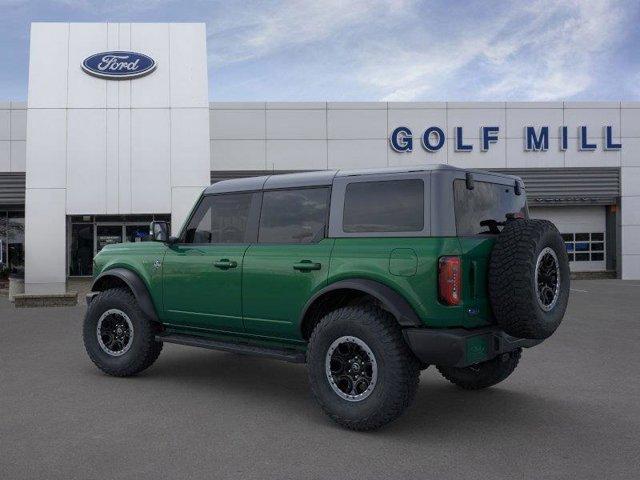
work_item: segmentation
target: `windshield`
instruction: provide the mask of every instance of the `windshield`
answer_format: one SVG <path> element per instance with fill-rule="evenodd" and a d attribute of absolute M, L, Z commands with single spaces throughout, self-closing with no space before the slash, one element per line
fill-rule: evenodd
<path fill-rule="evenodd" d="M 458 179 L 454 181 L 454 195 L 457 236 L 464 236 L 482 234 L 498 234 L 506 219 L 508 214 L 528 218 L 528 211 L 526 203 L 526 197 L 523 189 L 521 195 L 516 195 L 514 186 L 504 185 L 493 183 L 475 181 L 473 190 L 467 189 L 465 180 Z"/>

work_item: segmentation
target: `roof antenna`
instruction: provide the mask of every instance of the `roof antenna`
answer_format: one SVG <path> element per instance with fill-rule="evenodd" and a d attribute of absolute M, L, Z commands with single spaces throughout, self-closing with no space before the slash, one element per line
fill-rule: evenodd
<path fill-rule="evenodd" d="M 520 196 L 522 193 L 521 186 L 520 184 L 516 179 L 514 187 L 514 191 L 515 195 Z"/>
<path fill-rule="evenodd" d="M 466 172 L 465 176 L 466 178 L 466 188 L 469 190 L 473 190 L 474 188 L 474 181 L 473 174 L 470 172 Z"/>

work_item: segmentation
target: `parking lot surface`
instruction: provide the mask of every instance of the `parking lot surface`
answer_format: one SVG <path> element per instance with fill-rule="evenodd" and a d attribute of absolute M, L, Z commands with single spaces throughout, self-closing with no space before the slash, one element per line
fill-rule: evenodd
<path fill-rule="evenodd" d="M 158 362 L 135 378 L 111 378 L 98 371 L 85 355 L 80 334 L 84 307 L 49 309 L 15 309 L 0 296 L 0 479 L 93 479 L 224 478 L 253 479 L 411 479 L 513 478 L 522 479 L 640 479 L 640 282 L 609 280 L 573 281 L 568 315 L 555 335 L 538 347 L 524 351 L 520 365 L 506 382 L 485 391 L 465 392 L 445 382 L 433 367 L 423 372 L 416 402 L 400 420 L 377 432 L 359 433 L 343 430 L 329 420 L 312 400 L 304 366 L 270 360 L 166 344 Z"/>

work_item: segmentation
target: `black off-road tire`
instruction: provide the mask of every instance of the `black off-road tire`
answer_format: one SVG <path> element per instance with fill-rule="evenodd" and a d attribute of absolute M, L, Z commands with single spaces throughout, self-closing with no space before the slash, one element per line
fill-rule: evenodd
<path fill-rule="evenodd" d="M 497 238 L 491 254 L 488 278 L 489 297 L 494 315 L 498 324 L 510 335 L 521 338 L 534 339 L 546 339 L 559 327 L 565 313 L 569 297 L 570 281 L 569 264 L 565 246 L 561 236 L 556 227 L 550 221 L 534 219 L 509 220 Z M 555 255 L 558 264 L 559 280 L 557 298 L 547 311 L 540 304 L 536 287 L 536 274 L 538 259 L 547 255 L 551 250 Z"/>
<path fill-rule="evenodd" d="M 401 330 L 391 314 L 370 303 L 361 303 L 357 305 L 343 307 L 326 314 L 316 326 L 310 338 L 307 355 L 309 378 L 313 395 L 325 413 L 342 426 L 352 430 L 365 431 L 377 429 L 399 417 L 412 402 L 415 396 L 419 381 L 420 365 L 404 341 Z M 330 385 L 325 366 L 328 351 L 332 343 L 343 336 L 357 337 L 369 347 L 373 354 L 377 363 L 378 375 L 377 381 L 368 397 L 356 402 L 347 400 L 339 396 Z"/>
<path fill-rule="evenodd" d="M 498 384 L 507 378 L 514 370 L 518 364 L 520 359 L 522 350 L 519 348 L 510 352 L 498 356 L 491 360 L 467 367 L 462 368 L 437 366 L 437 368 L 444 378 L 461 388 L 467 390 L 474 390 L 483 389 Z"/>
<path fill-rule="evenodd" d="M 164 344 L 155 340 L 157 327 L 142 311 L 132 293 L 126 289 L 114 288 L 102 292 L 95 297 L 88 308 L 84 319 L 83 334 L 84 346 L 92 362 L 101 370 L 108 375 L 120 377 L 132 376 L 151 366 L 159 356 Z M 117 309 L 125 313 L 129 318 L 133 326 L 133 338 L 130 348 L 123 354 L 119 356 L 113 356 L 103 350 L 98 340 L 97 331 L 97 324 L 102 314 L 111 309 Z"/>

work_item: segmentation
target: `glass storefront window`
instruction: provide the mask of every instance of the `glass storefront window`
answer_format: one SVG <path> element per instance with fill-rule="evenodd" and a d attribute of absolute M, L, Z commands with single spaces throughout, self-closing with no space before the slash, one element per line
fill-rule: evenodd
<path fill-rule="evenodd" d="M 106 216 L 82 215 L 70 217 L 70 241 L 68 253 L 69 271 L 69 276 L 89 276 L 93 274 L 93 257 L 107 245 L 124 242 L 140 242 L 149 240 L 149 227 L 152 220 L 170 221 L 170 215 L 159 215 L 113 216 L 115 215 Z"/>
<path fill-rule="evenodd" d="M 7 213 L 0 211 L 0 280 L 4 279 L 9 275 L 8 256 L 7 233 Z"/>
<path fill-rule="evenodd" d="M 0 278 L 5 278 L 10 274 L 24 274 L 24 212 L 20 211 L 0 211 Z"/>
<path fill-rule="evenodd" d="M 9 268 L 12 274 L 24 274 L 24 224 L 25 226 L 24 212 L 8 212 L 7 233 L 8 252 Z"/>
<path fill-rule="evenodd" d="M 115 226 L 107 225 L 97 225 L 96 232 L 97 243 L 96 244 L 96 253 L 100 252 L 105 246 L 112 244 L 118 243 L 122 243 L 123 240 L 122 235 L 122 225 Z"/>
<path fill-rule="evenodd" d="M 70 275 L 75 276 L 86 276 L 92 274 L 92 263 L 94 247 L 94 224 L 72 224 L 72 229 L 70 255 Z"/>
<path fill-rule="evenodd" d="M 145 225 L 129 225 L 125 227 L 126 231 L 125 242 L 140 242 L 149 240 L 149 234 L 150 228 L 149 223 Z"/>

